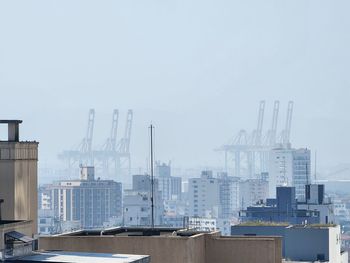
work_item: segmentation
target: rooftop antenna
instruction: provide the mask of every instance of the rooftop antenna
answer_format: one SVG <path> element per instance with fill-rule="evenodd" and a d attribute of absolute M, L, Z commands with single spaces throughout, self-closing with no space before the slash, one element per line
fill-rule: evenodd
<path fill-rule="evenodd" d="M 4 199 L 0 199 L 0 223 L 2 220 L 1 207 L 2 203 L 4 203 Z"/>
<path fill-rule="evenodd" d="M 312 184 L 311 183 L 310 181 L 309 183 L 308 169 L 308 165 L 306 162 L 306 172 L 305 170 L 306 176 L 306 185 Z"/>
<path fill-rule="evenodd" d="M 317 151 L 315 151 L 315 160 L 314 175 L 315 183 L 317 183 L 317 172 L 316 174 L 317 170 Z"/>
<path fill-rule="evenodd" d="M 151 183 L 151 224 L 153 230 L 154 228 L 154 163 L 153 156 L 154 158 L 153 147 L 153 138 L 154 126 L 151 124 L 149 128 L 150 130 L 150 165 Z"/>

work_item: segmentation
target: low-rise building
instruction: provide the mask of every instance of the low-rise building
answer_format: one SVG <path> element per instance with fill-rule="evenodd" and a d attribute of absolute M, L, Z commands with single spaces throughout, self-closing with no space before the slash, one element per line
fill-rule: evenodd
<path fill-rule="evenodd" d="M 283 239 L 283 246 L 282 253 L 287 262 L 315 262 L 344 263 L 348 263 L 348 253 L 341 250 L 341 236 L 340 227 L 337 225 L 302 225 L 274 224 L 258 223 L 253 222 L 249 223 L 237 225 L 231 227 L 231 236 L 281 236 Z"/>

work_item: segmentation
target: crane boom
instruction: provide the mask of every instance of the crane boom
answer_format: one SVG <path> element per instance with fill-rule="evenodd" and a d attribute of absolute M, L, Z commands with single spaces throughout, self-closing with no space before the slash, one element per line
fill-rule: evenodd
<path fill-rule="evenodd" d="M 133 112 L 132 110 L 128 110 L 126 123 L 125 132 L 124 138 L 126 139 L 125 144 L 125 152 L 128 153 L 129 153 L 130 143 L 132 127 L 133 117 Z"/>
<path fill-rule="evenodd" d="M 260 101 L 258 117 L 258 121 L 256 130 L 253 131 L 252 137 L 252 141 L 251 143 L 256 146 L 259 145 L 261 145 L 261 141 L 263 125 L 264 117 L 265 105 L 265 101 Z"/>
<path fill-rule="evenodd" d="M 108 145 L 109 150 L 115 151 L 117 146 L 117 132 L 118 128 L 119 112 L 117 109 L 114 109 L 112 117 L 112 123 L 111 132 L 109 140 L 109 147 Z"/>
<path fill-rule="evenodd" d="M 274 103 L 273 114 L 271 128 L 268 135 L 268 145 L 273 146 L 275 145 L 276 141 L 277 126 L 278 122 L 279 109 L 280 101 L 276 100 Z"/>
<path fill-rule="evenodd" d="M 285 144 L 285 145 L 290 143 L 291 123 L 292 124 L 293 107 L 294 105 L 293 101 L 289 101 L 287 111 L 287 115 L 285 127 L 284 133 L 283 135 L 283 139 L 282 143 Z"/>
<path fill-rule="evenodd" d="M 95 111 L 94 109 L 90 109 L 89 111 L 88 118 L 88 123 L 86 135 L 82 142 L 80 149 L 82 153 L 88 153 L 92 151 L 92 147 L 93 133 L 94 127 Z"/>

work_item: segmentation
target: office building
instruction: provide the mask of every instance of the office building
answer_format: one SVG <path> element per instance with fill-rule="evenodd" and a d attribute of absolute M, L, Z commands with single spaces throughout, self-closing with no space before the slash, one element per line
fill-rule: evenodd
<path fill-rule="evenodd" d="M 0 120 L 0 124 L 5 124 L 8 128 L 8 139 L 0 142 L 0 200 L 3 200 L 2 207 L 2 213 L 1 215 L 3 220 L 28 220 L 32 221 L 32 233 L 37 233 L 37 212 L 38 208 L 37 189 L 37 173 L 38 151 L 38 142 L 32 141 L 19 141 L 19 126 L 22 121 L 20 120 Z"/>
<path fill-rule="evenodd" d="M 156 173 L 155 174 L 158 181 L 158 190 L 161 191 L 162 195 L 162 199 L 165 201 L 174 199 L 175 200 L 180 200 L 181 198 L 182 178 L 180 177 L 175 177 L 171 176 L 171 171 L 170 162 L 168 165 L 164 163 L 161 164 L 157 161 L 155 169 Z"/>
<path fill-rule="evenodd" d="M 213 177 L 212 171 L 203 171 L 200 178 L 193 178 L 189 179 L 189 189 L 188 193 L 189 203 L 189 216 L 198 217 L 217 217 L 219 212 L 220 200 L 220 187 L 218 179 Z"/>
<path fill-rule="evenodd" d="M 233 217 L 237 217 L 238 213 L 240 209 L 239 204 L 239 197 L 240 191 L 239 187 L 240 185 L 240 181 L 238 177 L 232 177 L 227 175 L 227 173 L 218 173 L 219 192 L 219 196 L 220 204 L 218 217 L 228 219 Z"/>
<path fill-rule="evenodd" d="M 277 187 L 276 191 L 277 195 L 276 199 L 267 199 L 265 204 L 263 203 L 248 207 L 246 210 L 241 211 L 240 215 L 243 222 L 257 221 L 270 222 L 287 222 L 290 224 L 315 224 L 320 223 L 320 212 L 316 210 L 304 209 L 299 209 L 297 204 L 297 200 L 295 194 L 295 187 Z"/>
<path fill-rule="evenodd" d="M 275 195 L 275 191 L 276 187 L 281 186 L 294 186 L 296 190 L 296 196 L 300 202 L 305 200 L 305 185 L 310 184 L 311 182 L 310 173 L 311 169 L 310 150 L 306 149 L 280 148 L 276 148 L 271 150 L 269 154 L 270 158 L 268 171 L 269 185 L 269 196 L 273 198 Z"/>
<path fill-rule="evenodd" d="M 51 192 L 52 208 L 54 211 L 54 216 L 60 221 L 74 222 L 79 221 L 83 228 L 89 228 L 100 227 L 112 217 L 117 217 L 122 215 L 122 188 L 121 183 L 115 182 L 111 180 L 102 180 L 94 178 L 94 167 L 82 167 L 81 170 L 80 179 L 74 180 L 68 180 L 60 181 L 49 186 L 48 188 Z"/>

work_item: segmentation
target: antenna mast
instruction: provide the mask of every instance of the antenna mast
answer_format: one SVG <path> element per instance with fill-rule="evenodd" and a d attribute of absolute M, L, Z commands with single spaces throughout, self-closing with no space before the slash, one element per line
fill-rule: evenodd
<path fill-rule="evenodd" d="M 154 163 L 153 156 L 154 158 L 153 147 L 153 134 L 154 126 L 151 124 L 149 128 L 150 128 L 150 164 L 151 182 L 151 224 L 153 230 L 154 228 Z"/>
<path fill-rule="evenodd" d="M 314 173 L 315 185 L 317 182 L 317 151 L 315 151 L 315 164 Z"/>

